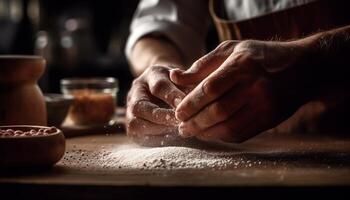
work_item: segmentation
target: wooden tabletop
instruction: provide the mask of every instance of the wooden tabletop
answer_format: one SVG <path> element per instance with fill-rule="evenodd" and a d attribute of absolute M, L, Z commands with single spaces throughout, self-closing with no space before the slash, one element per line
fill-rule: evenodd
<path fill-rule="evenodd" d="M 235 155 L 249 159 L 254 163 L 259 163 L 259 165 L 230 166 L 220 170 L 204 169 L 169 170 L 157 169 L 151 170 L 129 169 L 114 167 L 107 167 L 100 163 L 97 156 L 124 145 L 136 145 L 122 133 L 111 134 L 107 132 L 99 134 L 68 138 L 65 157 L 52 168 L 45 170 L 22 170 L 16 173 L 1 172 L 0 177 L 0 191 L 24 196 L 39 193 L 47 198 L 55 193 L 55 197 L 78 196 L 89 194 L 88 197 L 99 197 L 124 192 L 123 194 L 130 197 L 130 191 L 134 191 L 137 187 L 139 192 L 145 189 L 160 188 L 167 190 L 171 188 L 208 188 L 213 187 L 217 189 L 221 187 L 246 188 L 255 189 L 262 188 L 282 188 L 286 190 L 290 188 L 304 188 L 319 187 L 333 188 L 341 186 L 341 188 L 350 186 L 350 138 L 341 137 L 288 135 L 281 134 L 275 135 L 263 134 L 242 144 L 225 147 L 225 151 L 236 151 Z M 70 191 L 68 196 L 67 191 Z"/>

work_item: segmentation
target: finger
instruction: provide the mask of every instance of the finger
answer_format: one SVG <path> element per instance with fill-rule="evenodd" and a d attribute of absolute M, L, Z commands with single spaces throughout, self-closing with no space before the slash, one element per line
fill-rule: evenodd
<path fill-rule="evenodd" d="M 182 127 L 184 131 L 182 133 L 184 137 L 189 137 L 199 133 L 206 129 L 226 120 L 246 104 L 246 102 L 249 97 L 247 96 L 242 88 L 234 89 L 224 96 L 217 101 L 210 104 L 193 117 L 186 121 L 182 123 Z"/>
<path fill-rule="evenodd" d="M 218 69 L 206 78 L 191 91 L 181 102 L 176 109 L 176 118 L 181 121 L 185 121 L 197 113 L 208 104 L 222 95 L 228 90 L 234 86 L 237 81 L 238 77 L 235 77 L 236 72 L 234 68 L 235 62 L 231 60 L 227 59 Z"/>
<path fill-rule="evenodd" d="M 134 81 L 130 90 L 128 93 L 127 98 L 127 108 L 129 107 L 128 105 L 130 105 L 137 101 L 143 100 L 150 101 L 150 93 L 149 93 L 147 85 L 136 81 Z"/>
<path fill-rule="evenodd" d="M 185 93 L 183 92 L 174 85 L 169 79 L 161 78 L 150 78 L 148 81 L 149 91 L 150 89 L 151 94 L 162 100 L 172 107 L 175 108 L 182 100 L 185 96 Z"/>
<path fill-rule="evenodd" d="M 155 104 L 151 102 L 151 98 L 146 86 L 141 84 L 134 84 L 132 89 L 128 96 L 129 98 L 127 105 L 127 117 L 137 116 L 138 118 L 142 118 L 151 122 L 164 125 L 171 126 L 178 124 L 178 122 L 175 117 L 174 110 L 170 109 L 162 108 Z"/>
<path fill-rule="evenodd" d="M 170 71 L 170 78 L 175 84 L 183 86 L 188 85 L 195 85 L 202 81 L 206 77 L 211 73 L 217 69 L 229 56 L 233 52 L 234 48 L 239 42 L 231 40 L 230 41 L 226 41 L 222 43 L 215 49 L 206 55 L 202 57 L 192 64 L 192 65 L 188 70 L 184 71 L 178 69 L 174 69 Z"/>
<path fill-rule="evenodd" d="M 175 114 L 173 109 L 170 109 L 162 108 L 155 104 L 151 102 L 143 100 L 139 101 L 138 101 L 132 106 L 131 110 L 133 115 L 146 120 L 158 124 L 170 126 L 174 126 L 178 124 L 179 123 L 177 119 L 175 118 Z"/>
<path fill-rule="evenodd" d="M 250 59 L 249 54 L 232 54 L 219 68 L 212 73 L 193 89 L 183 100 L 176 109 L 176 118 L 181 121 L 185 121 L 192 117 L 202 109 L 208 104 L 213 101 L 219 98 L 238 83 L 245 85 L 250 85 L 256 78 L 256 74 L 257 72 L 253 70 L 256 64 L 254 60 Z"/>
<path fill-rule="evenodd" d="M 155 135 L 165 135 L 171 133 L 173 133 L 176 129 L 175 127 L 171 126 L 167 126 L 156 124 L 140 118 L 134 117 L 127 121 L 127 134 L 131 136 L 136 136 Z"/>
<path fill-rule="evenodd" d="M 199 134 L 199 139 L 201 138 L 210 141 L 220 141 L 232 143 L 239 143 L 243 141 L 244 141 L 245 137 L 241 135 L 241 131 L 249 125 L 255 118 L 255 114 L 248 106 L 244 106 L 232 116 L 232 117 L 225 121 L 211 127 Z"/>

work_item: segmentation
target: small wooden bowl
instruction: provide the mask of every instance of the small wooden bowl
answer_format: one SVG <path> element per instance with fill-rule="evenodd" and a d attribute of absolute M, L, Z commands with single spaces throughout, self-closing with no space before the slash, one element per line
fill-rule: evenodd
<path fill-rule="evenodd" d="M 47 135 L 37 136 L 19 136 L 21 137 L 14 136 L 0 137 L 0 167 L 37 167 L 35 166 L 44 167 L 51 166 L 58 162 L 63 156 L 65 151 L 65 139 L 63 134 L 61 130 L 57 129 L 57 131 L 53 133 Z M 0 126 L 0 129 L 11 129 L 15 130 L 28 131 L 32 129 L 37 130 L 42 128 L 46 129 L 51 127 L 39 126 L 16 125 L 12 126 Z"/>

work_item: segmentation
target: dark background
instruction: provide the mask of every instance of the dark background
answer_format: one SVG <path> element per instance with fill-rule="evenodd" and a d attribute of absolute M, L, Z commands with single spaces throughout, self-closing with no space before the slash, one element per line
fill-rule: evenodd
<path fill-rule="evenodd" d="M 125 105 L 125 96 L 129 88 L 133 78 L 130 72 L 124 53 L 125 42 L 129 33 L 129 27 L 131 19 L 139 1 L 135 0 L 114 1 L 102 0 L 62 0 L 58 1 L 46 0 L 0 0 L 2 7 L 0 10 L 0 54 L 41 55 L 47 60 L 47 66 L 46 71 L 39 84 L 44 93 L 60 93 L 60 88 L 59 83 L 60 79 L 67 77 L 101 77 L 105 76 L 116 77 L 119 81 L 120 89 L 118 99 L 121 105 Z M 217 41 L 215 29 L 211 28 L 208 39 L 209 48 L 214 47 Z"/>

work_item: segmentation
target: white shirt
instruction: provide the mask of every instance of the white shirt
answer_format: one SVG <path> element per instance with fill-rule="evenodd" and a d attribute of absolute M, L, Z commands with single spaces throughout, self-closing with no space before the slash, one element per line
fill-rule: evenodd
<path fill-rule="evenodd" d="M 141 0 L 134 15 L 133 20 L 131 24 L 129 37 L 127 41 L 125 51 L 128 58 L 134 45 L 141 37 L 151 34 L 159 34 L 167 38 L 173 42 L 185 57 L 188 62 L 192 62 L 205 53 L 205 40 L 208 27 L 210 21 L 210 17 L 208 5 L 208 0 Z M 240 21 L 278 11 L 291 8 L 311 2 L 316 0 L 224 0 L 224 4 L 229 18 L 233 21 Z"/>

